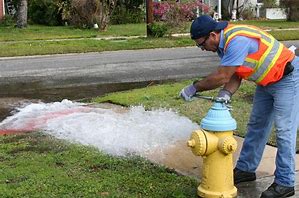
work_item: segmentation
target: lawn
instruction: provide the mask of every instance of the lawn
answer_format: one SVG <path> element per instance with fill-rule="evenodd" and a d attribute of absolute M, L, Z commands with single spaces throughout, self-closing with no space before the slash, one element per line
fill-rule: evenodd
<path fill-rule="evenodd" d="M 13 26 L 0 26 L 0 57 L 23 56 L 34 55 L 57 54 L 74 53 L 97 52 L 130 49 L 156 48 L 193 46 L 194 42 L 187 36 L 177 37 L 175 38 L 167 36 L 163 38 L 144 38 L 146 35 L 146 24 L 126 24 L 124 25 L 111 25 L 106 32 L 101 32 L 95 29 L 79 29 L 69 26 L 53 26 L 29 25 L 28 28 L 18 29 Z M 241 23 L 255 25 L 270 31 L 278 40 L 298 40 L 299 38 L 298 30 L 282 30 L 282 28 L 299 28 L 299 22 L 289 22 L 278 20 L 265 21 L 259 20 L 254 21 L 248 21 L 236 22 Z M 123 38 L 117 38 L 117 40 L 102 40 L 103 38 L 112 37 L 127 37 L 129 36 L 139 36 L 142 38 L 133 38 L 129 39 Z M 188 28 L 178 33 L 188 33 Z M 189 27 L 190 23 L 186 26 Z"/>
<path fill-rule="evenodd" d="M 107 31 L 101 32 L 96 29 L 83 29 L 75 28 L 71 26 L 52 26 L 34 25 L 30 25 L 26 28 L 22 29 L 15 28 L 13 25 L 9 26 L 0 26 L 0 41 L 23 41 L 42 40 L 63 39 L 86 38 L 92 38 L 110 36 L 144 36 L 146 33 L 146 28 L 144 24 L 125 24 L 123 25 L 115 25 L 109 26 Z"/>
<path fill-rule="evenodd" d="M 152 163 L 146 160 L 136 156 L 130 157 L 113 157 L 105 154 L 93 148 L 74 144 L 58 140 L 44 134 L 35 132 L 21 135 L 0 136 L 0 197 L 10 198 L 36 197 L 40 198 L 57 197 L 119 197 L 149 197 L 153 198 L 170 197 L 197 197 L 196 192 L 197 182 L 195 179 L 177 174 L 175 171 Z"/>

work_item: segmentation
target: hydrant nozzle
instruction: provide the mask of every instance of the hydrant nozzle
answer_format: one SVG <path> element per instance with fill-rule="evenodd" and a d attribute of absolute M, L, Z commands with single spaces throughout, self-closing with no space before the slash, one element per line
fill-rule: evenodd
<path fill-rule="evenodd" d="M 220 141 L 219 146 L 219 151 L 220 149 L 223 153 L 228 154 L 235 152 L 237 148 L 237 143 L 235 139 L 231 136 L 227 136 L 229 137 L 222 138 Z"/>
<path fill-rule="evenodd" d="M 196 146 L 196 144 L 195 140 L 191 139 L 193 140 L 189 140 L 187 143 L 188 146 L 192 148 Z"/>

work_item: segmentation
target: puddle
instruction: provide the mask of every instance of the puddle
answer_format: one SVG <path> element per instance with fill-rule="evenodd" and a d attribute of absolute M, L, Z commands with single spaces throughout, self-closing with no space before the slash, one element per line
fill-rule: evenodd
<path fill-rule="evenodd" d="M 99 96 L 112 92 L 128 90 L 132 89 L 145 87 L 168 82 L 175 82 L 172 80 L 168 80 L 162 81 L 151 81 L 135 82 L 113 83 L 102 84 L 92 83 L 87 85 L 73 86 L 71 84 L 76 82 L 70 82 L 70 86 L 53 87 L 49 85 L 44 85 L 43 82 L 19 83 L 0 84 L 0 98 L 15 98 L 36 99 L 40 99 L 47 102 L 60 101 L 66 98 L 70 100 L 87 99 L 92 97 Z"/>
<path fill-rule="evenodd" d="M 77 86 L 61 87 L 48 87 L 40 83 L 35 82 L 27 83 L 16 83 L 0 84 L 0 121 L 10 115 L 12 110 L 16 107 L 20 106 L 21 104 L 39 101 L 47 102 L 60 101 L 66 98 L 70 100 L 87 100 L 93 97 L 100 96 L 112 92 L 128 90 L 132 89 L 145 87 L 153 85 L 158 84 L 169 82 L 174 82 L 169 80 L 165 81 L 155 81 L 133 82 L 121 83 L 99 84 L 95 83 L 88 85 Z"/>

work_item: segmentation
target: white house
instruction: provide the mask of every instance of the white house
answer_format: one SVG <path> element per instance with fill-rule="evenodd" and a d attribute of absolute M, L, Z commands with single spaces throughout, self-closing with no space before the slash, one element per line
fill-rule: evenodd
<path fill-rule="evenodd" d="M 232 4 L 233 0 L 203 0 L 203 2 L 216 11 L 218 15 L 218 18 L 222 19 L 222 12 L 221 3 L 225 5 L 229 10 L 233 10 L 237 7 L 236 3 L 237 1 L 236 0 L 234 5 Z M 261 17 L 261 13 L 260 12 L 263 4 L 263 0 L 239 0 L 239 6 L 243 4 L 245 8 L 251 9 L 255 16 L 257 17 Z M 286 15 L 285 10 L 278 8 L 267 8 L 265 11 L 265 16 L 262 16 L 270 19 L 285 19 Z M 276 4 L 279 5 L 280 0 L 276 0 Z"/>

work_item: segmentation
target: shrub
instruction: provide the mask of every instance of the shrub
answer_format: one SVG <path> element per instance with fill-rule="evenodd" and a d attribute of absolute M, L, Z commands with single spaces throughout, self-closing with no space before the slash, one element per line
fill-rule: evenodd
<path fill-rule="evenodd" d="M 104 0 L 106 1 L 100 0 L 72 0 L 71 4 L 70 19 L 70 23 L 75 26 L 79 27 L 88 28 L 93 27 L 94 24 L 98 24 L 100 30 L 106 30 L 110 21 L 110 18 L 114 8 L 117 0 Z"/>
<path fill-rule="evenodd" d="M 255 17 L 253 9 L 255 9 L 251 7 L 247 7 L 245 8 L 241 11 L 240 16 L 243 20 L 253 20 Z"/>
<path fill-rule="evenodd" d="M 154 24 L 150 24 L 149 27 L 149 35 L 153 37 L 163 37 L 166 33 L 168 29 L 166 25 L 167 24 L 161 23 L 152 23 Z"/>
<path fill-rule="evenodd" d="M 118 0 L 115 8 L 112 14 L 111 19 L 111 23 L 114 24 L 118 24 L 135 23 L 139 23 L 144 21 L 145 14 L 144 12 L 143 5 L 144 1 L 142 0 L 126 0 L 128 1 L 122 0 Z"/>
<path fill-rule="evenodd" d="M 196 15 L 197 9 L 203 10 L 205 13 L 209 11 L 210 8 L 199 0 L 195 0 L 197 1 L 192 1 L 185 3 L 178 3 L 170 1 L 162 2 L 155 2 L 153 3 L 154 9 L 153 8 L 154 19 L 158 21 L 164 21 L 167 19 L 167 15 L 171 14 L 172 16 L 174 12 L 178 13 L 176 15 L 177 17 L 185 20 L 186 21 L 190 21 L 196 18 Z"/>
<path fill-rule="evenodd" d="M 62 21 L 61 13 L 57 4 L 59 2 L 58 0 L 54 1 L 50 0 L 31 0 L 29 1 L 28 10 L 28 16 L 30 20 L 34 23 L 48 25 L 59 25 L 63 24 L 63 19 Z"/>
<path fill-rule="evenodd" d="M 204 12 L 208 12 L 209 11 L 209 7 L 197 0 L 198 1 L 191 1 L 184 3 L 178 3 L 169 1 L 165 2 L 157 2 L 153 3 L 154 8 L 153 12 L 155 21 L 160 21 L 164 22 L 167 26 L 169 30 L 169 33 L 174 32 L 176 32 L 185 29 L 186 23 L 186 22 L 191 21 L 197 17 L 196 13 L 197 9 L 204 10 Z"/>
<path fill-rule="evenodd" d="M 279 6 L 276 4 L 276 0 L 263 0 L 263 7 L 266 8 L 274 8 Z"/>
<path fill-rule="evenodd" d="M 73 0 L 55 0 L 57 1 L 56 6 L 57 4 L 59 12 L 61 15 L 61 17 L 63 21 L 69 21 L 71 17 L 70 11 L 71 9 L 71 1 Z"/>
<path fill-rule="evenodd" d="M 97 9 L 97 5 L 95 1 L 91 0 L 92 1 L 84 0 L 72 0 L 71 3 L 70 19 L 69 20 L 71 24 L 77 27 L 88 28 L 92 27 L 96 22 L 93 16 Z"/>
<path fill-rule="evenodd" d="M 15 20 L 14 17 L 9 15 L 5 15 L 4 17 L 0 22 L 0 26 L 3 27 L 7 26 L 11 26 L 15 24 Z"/>

